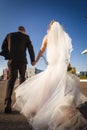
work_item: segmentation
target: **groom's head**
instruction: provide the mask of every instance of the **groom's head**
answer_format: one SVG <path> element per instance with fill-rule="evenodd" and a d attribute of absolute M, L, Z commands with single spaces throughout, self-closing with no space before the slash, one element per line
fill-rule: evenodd
<path fill-rule="evenodd" d="M 18 32 L 19 31 L 23 33 L 27 32 L 26 31 L 24 27 L 23 26 L 19 26 L 18 28 Z"/>

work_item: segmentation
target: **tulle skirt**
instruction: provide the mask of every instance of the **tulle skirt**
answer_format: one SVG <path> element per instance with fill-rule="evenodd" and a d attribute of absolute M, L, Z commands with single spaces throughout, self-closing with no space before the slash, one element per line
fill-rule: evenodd
<path fill-rule="evenodd" d="M 26 117 L 29 123 L 31 123 L 32 127 L 36 130 L 67 130 L 79 130 L 79 128 L 84 127 L 87 125 L 87 121 L 82 115 L 76 108 L 78 105 L 87 101 L 87 97 L 86 97 L 80 92 L 79 85 L 79 79 L 74 75 L 67 72 L 62 73 L 58 70 L 60 67 L 58 68 L 53 66 L 49 67 L 49 65 L 46 70 L 28 79 L 15 90 L 16 100 L 16 101 L 13 107 Z"/>

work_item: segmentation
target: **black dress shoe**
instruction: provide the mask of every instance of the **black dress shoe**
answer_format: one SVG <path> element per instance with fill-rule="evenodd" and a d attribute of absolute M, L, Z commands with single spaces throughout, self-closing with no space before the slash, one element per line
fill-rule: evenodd
<path fill-rule="evenodd" d="M 83 102 L 85 103 L 79 105 L 77 108 L 80 112 L 81 114 L 82 112 L 82 114 L 86 120 L 87 118 L 87 102 Z"/>
<path fill-rule="evenodd" d="M 8 113 L 12 113 L 11 107 L 10 106 L 6 106 L 4 110 L 4 112 L 10 114 Z"/>

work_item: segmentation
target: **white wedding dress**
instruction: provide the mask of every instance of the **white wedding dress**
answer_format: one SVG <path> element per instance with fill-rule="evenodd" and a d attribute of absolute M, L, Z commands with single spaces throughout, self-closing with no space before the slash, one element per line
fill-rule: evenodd
<path fill-rule="evenodd" d="M 79 104 L 84 103 L 87 99 L 80 91 L 79 86 L 79 79 L 74 75 L 67 72 L 67 63 L 70 62 L 70 56 L 72 49 L 71 39 L 68 34 L 64 31 L 62 27 L 58 22 L 54 22 L 52 26 L 50 31 L 47 34 L 47 38 L 48 42 L 47 47 L 47 57 L 48 65 L 45 71 L 42 72 L 28 79 L 18 87 L 15 91 L 16 97 L 16 101 L 13 107 L 21 113 L 27 118 L 29 123 L 32 125 L 33 129 L 38 130 L 80 130 L 78 129 L 84 126 L 87 125 L 87 121 L 82 115 L 76 108 Z"/>

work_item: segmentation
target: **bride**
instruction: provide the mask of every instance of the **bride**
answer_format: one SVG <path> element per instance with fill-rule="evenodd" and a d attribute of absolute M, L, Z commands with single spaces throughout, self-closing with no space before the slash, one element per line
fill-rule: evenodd
<path fill-rule="evenodd" d="M 28 121 L 32 125 L 33 129 L 38 130 L 80 130 L 78 129 L 85 127 L 83 126 L 87 126 L 87 121 L 77 108 L 79 105 L 87 101 L 87 97 L 81 93 L 80 89 L 79 88 L 79 79 L 74 75 L 67 72 L 67 68 L 70 62 L 70 56 L 72 49 L 71 39 L 67 33 L 64 30 L 60 23 L 55 21 L 51 21 L 48 28 L 47 33 L 43 40 L 42 45 L 39 52 L 37 57 L 35 63 L 36 64 L 42 55 L 46 48 L 47 46 L 47 51 L 46 56 L 48 63 L 46 70 L 28 79 L 23 83 L 15 90 L 16 100 L 16 101 L 13 107 L 26 117 Z"/>

